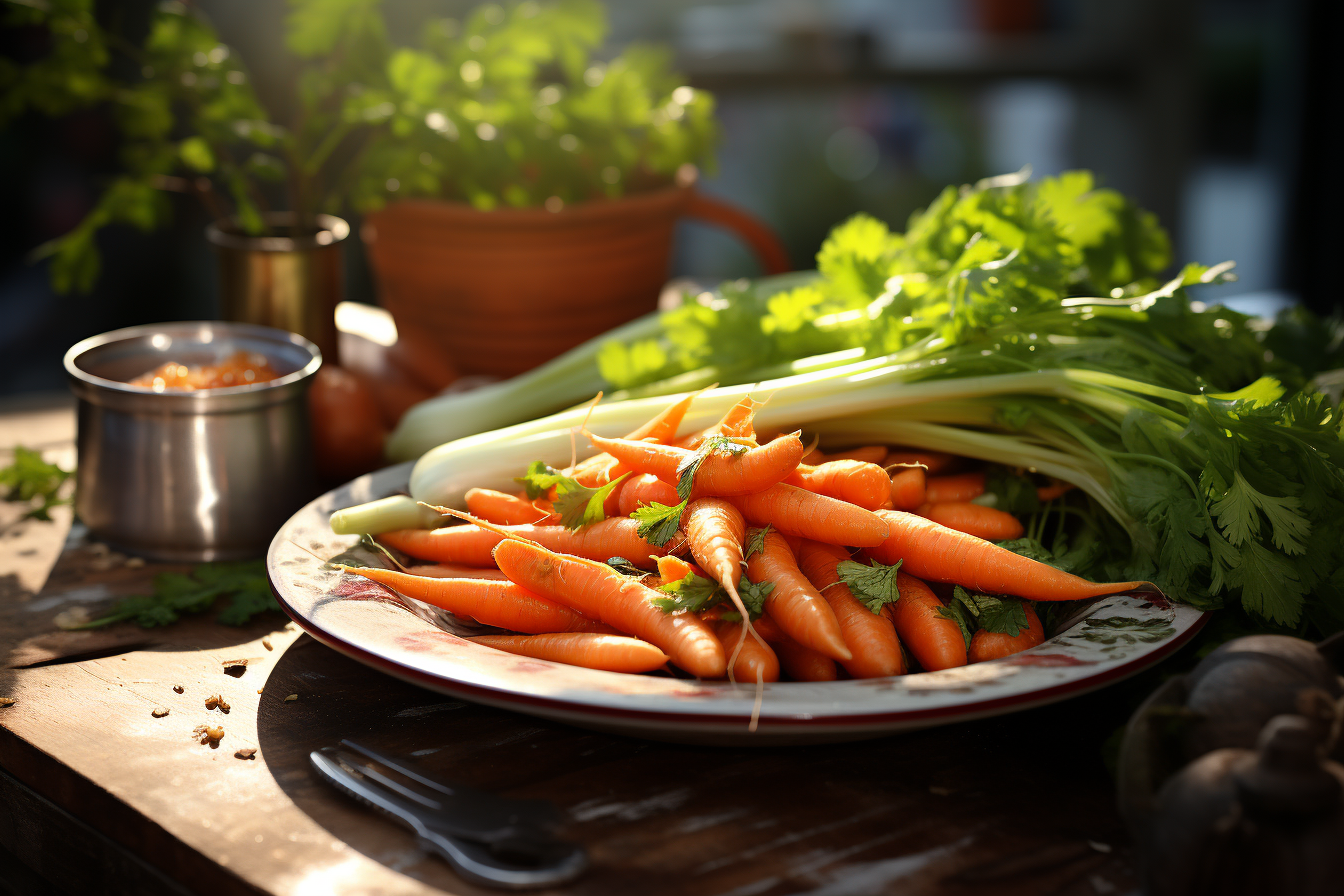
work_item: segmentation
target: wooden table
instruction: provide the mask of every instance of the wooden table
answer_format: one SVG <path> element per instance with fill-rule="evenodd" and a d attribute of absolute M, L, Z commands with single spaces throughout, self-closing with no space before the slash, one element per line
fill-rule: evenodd
<path fill-rule="evenodd" d="M 1135 890 L 1133 863 L 1102 757 L 1104 743 L 1153 679 L 1142 679 L 1049 708 L 850 745 L 802 748 L 716 749 L 668 745 L 599 734 L 456 701 L 400 682 L 326 649 L 277 615 L 239 630 L 200 617 L 151 631 L 123 624 L 100 632 L 62 633 L 52 623 L 58 611 L 147 589 L 154 574 L 175 567 L 130 565 L 88 541 L 63 507 L 53 523 L 19 522 L 13 504 L 0 504 L 0 695 L 16 702 L 0 709 L 0 895 L 46 893 L 377 894 L 475 893 L 408 833 L 331 790 L 309 771 L 308 752 L 348 736 L 418 760 L 445 776 L 505 794 L 553 800 L 568 816 L 566 835 L 587 845 L 594 868 L 564 894 L 669 894 L 1110 894 Z M 41 445 L 50 459 L 73 462 L 73 409 L 67 401 L 0 409 L 0 446 Z M 191 731 L 207 721 L 227 731 L 217 749 L 195 741 Z M 242 677 L 225 674 L 223 660 L 248 658 Z M 216 693 L 232 706 L 227 716 L 204 705 Z M 256 748 L 252 759 L 235 758 L 239 748 Z"/>

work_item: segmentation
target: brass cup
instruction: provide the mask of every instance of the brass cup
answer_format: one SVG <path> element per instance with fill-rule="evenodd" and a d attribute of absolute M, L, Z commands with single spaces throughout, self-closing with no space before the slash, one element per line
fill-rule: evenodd
<path fill-rule="evenodd" d="M 314 225 L 298 229 L 294 228 L 295 216 L 285 211 L 264 214 L 268 235 L 253 237 L 243 232 L 236 219 L 219 220 L 206 228 L 207 239 L 217 248 L 220 266 L 221 314 L 225 320 L 263 325 L 299 334 L 316 344 L 330 364 L 337 361 L 337 332 L 333 314 L 343 292 L 342 250 L 350 229 L 346 220 L 328 215 L 316 215 Z"/>

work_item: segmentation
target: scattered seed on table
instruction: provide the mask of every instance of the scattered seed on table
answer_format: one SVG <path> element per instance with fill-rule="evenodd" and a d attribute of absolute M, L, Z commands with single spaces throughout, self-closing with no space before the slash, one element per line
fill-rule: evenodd
<path fill-rule="evenodd" d="M 290 694 L 284 698 L 284 702 L 292 702 L 298 699 L 298 694 Z"/>
<path fill-rule="evenodd" d="M 217 709 L 221 712 L 227 714 L 231 708 L 230 704 L 225 701 L 222 695 L 213 695 L 206 698 L 205 702 L 205 706 L 208 710 L 213 709 Z"/>
<path fill-rule="evenodd" d="M 198 738 L 201 744 L 209 743 L 213 747 L 217 747 L 219 741 L 224 735 L 224 729 L 220 726 L 198 725 L 193 732 L 194 737 Z"/>
<path fill-rule="evenodd" d="M 274 649 L 271 640 L 269 636 L 264 636 L 261 643 L 266 650 L 271 651 Z"/>
<path fill-rule="evenodd" d="M 184 691 L 184 687 L 179 684 L 175 684 L 172 689 L 175 693 L 182 694 Z"/>
<path fill-rule="evenodd" d="M 225 673 L 236 678 L 241 677 L 246 671 L 248 661 L 245 657 L 241 659 L 227 660 L 222 662 Z"/>
<path fill-rule="evenodd" d="M 0 707 L 5 707 L 13 705 L 17 702 L 15 698 L 7 697 L 0 697 Z"/>
<path fill-rule="evenodd" d="M 161 706 L 157 706 L 151 711 L 151 715 L 155 718 L 161 718 L 169 715 L 170 711 L 168 708 Z"/>
<path fill-rule="evenodd" d="M 254 759 L 256 752 L 256 748 L 241 748 L 234 753 L 235 757 L 239 759 L 246 760 Z"/>

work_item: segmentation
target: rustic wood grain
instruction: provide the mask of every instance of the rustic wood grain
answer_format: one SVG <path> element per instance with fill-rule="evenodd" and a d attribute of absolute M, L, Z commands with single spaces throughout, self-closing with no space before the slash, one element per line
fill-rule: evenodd
<path fill-rule="evenodd" d="M 566 834 L 589 848 L 594 869 L 564 893 L 588 896 L 687 894 L 885 893 L 936 894 L 1085 894 L 1132 891 L 1136 883 L 1100 748 L 1119 721 L 1107 698 L 1113 691 L 1017 715 L 850 745 L 801 748 L 723 749 L 667 745 L 595 733 L 458 701 L 406 684 L 340 656 L 275 617 L 235 630 L 201 617 L 155 631 L 120 625 L 100 641 L 74 645 L 53 632 L 51 620 L 61 609 L 143 589 L 162 567 L 127 568 L 79 542 L 77 528 L 42 590 L 28 589 L 33 570 L 6 580 L 12 560 L 1 558 L 0 693 L 17 701 L 0 709 L 0 765 L 14 781 L 88 827 L 28 824 L 18 838 L 20 806 L 0 826 L 0 847 L 42 855 L 122 848 L 128 864 L 107 863 L 110 876 L 141 863 L 187 891 L 213 894 L 477 894 L 405 831 L 323 785 L 310 771 L 307 753 L 347 736 L 396 753 L 413 754 L 433 772 L 496 792 L 554 801 L 568 819 Z M 65 544 L 64 527 L 56 522 L 34 531 L 52 556 Z M 226 729 L 218 749 L 196 742 L 190 732 L 206 721 Z M 223 659 L 249 658 L 241 678 L 224 674 Z M 221 693 L 231 706 L 227 716 L 204 706 L 209 695 Z M 257 748 L 254 759 L 233 758 L 240 746 Z M 0 419 L 0 445 L 10 441 Z"/>

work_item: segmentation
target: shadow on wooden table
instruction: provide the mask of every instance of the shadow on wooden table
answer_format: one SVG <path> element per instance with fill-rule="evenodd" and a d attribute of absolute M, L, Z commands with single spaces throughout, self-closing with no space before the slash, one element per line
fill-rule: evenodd
<path fill-rule="evenodd" d="M 593 870 L 563 892 L 579 894 L 822 894 L 909 893 L 1083 894 L 1132 891 L 1136 882 L 1099 746 L 1118 722 L 1098 705 L 1101 695 L 1007 717 L 846 745 L 750 749 L 707 748 L 662 744 L 597 733 L 471 704 L 415 687 L 353 662 L 304 635 L 279 659 L 266 683 L 267 694 L 298 694 L 295 702 L 263 701 L 258 722 L 258 741 L 278 784 L 300 809 L 336 837 L 369 858 L 426 884 L 457 892 L 483 892 L 461 882 L 442 861 L 420 849 L 409 832 L 329 788 L 310 769 L 308 753 L 346 737 L 417 761 L 445 778 L 511 796 L 555 802 L 570 820 L 564 834 L 589 848 Z"/>

